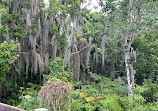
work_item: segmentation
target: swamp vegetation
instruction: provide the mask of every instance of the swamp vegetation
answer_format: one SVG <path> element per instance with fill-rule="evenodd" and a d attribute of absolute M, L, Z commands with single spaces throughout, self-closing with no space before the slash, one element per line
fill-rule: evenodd
<path fill-rule="evenodd" d="M 82 5 L 89 1 L 87 0 L 49 0 L 49 4 L 45 5 L 43 0 L 0 0 L 0 102 L 8 104 L 28 111 L 32 111 L 37 108 L 43 107 L 47 108 L 51 111 L 158 111 L 158 0 L 96 0 L 99 4 L 99 8 L 97 12 L 90 11 Z"/>

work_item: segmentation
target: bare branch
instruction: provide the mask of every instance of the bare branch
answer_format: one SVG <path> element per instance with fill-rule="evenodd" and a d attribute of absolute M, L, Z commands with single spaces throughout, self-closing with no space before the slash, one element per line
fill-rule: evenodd
<path fill-rule="evenodd" d="M 50 66 L 49 69 L 53 74 L 54 76 L 55 74 L 51 68 Z"/>
<path fill-rule="evenodd" d="M 78 54 L 79 53 L 83 50 L 89 47 L 91 44 L 89 44 L 89 45 L 81 49 L 81 50 L 74 53 L 70 53 L 72 54 L 75 55 L 73 54 Z"/>

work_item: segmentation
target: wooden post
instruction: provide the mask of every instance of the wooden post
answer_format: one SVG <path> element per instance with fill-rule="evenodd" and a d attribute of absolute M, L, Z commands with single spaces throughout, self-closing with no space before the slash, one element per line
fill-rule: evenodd
<path fill-rule="evenodd" d="M 23 110 L 12 106 L 6 104 L 0 103 L 0 111 L 25 111 L 27 110 Z"/>

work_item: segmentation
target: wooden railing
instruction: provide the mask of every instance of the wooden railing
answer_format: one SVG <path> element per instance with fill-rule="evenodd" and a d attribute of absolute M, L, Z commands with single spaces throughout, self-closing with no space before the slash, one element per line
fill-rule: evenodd
<path fill-rule="evenodd" d="M 0 111 L 25 111 L 27 110 L 23 110 L 12 106 L 6 104 L 0 103 Z"/>

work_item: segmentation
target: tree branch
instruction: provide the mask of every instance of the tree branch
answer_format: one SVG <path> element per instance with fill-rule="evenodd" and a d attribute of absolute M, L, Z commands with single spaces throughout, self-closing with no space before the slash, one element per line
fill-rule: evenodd
<path fill-rule="evenodd" d="M 70 53 L 72 54 L 75 55 L 73 54 L 78 54 L 79 53 L 83 50 L 89 47 L 91 44 L 89 44 L 89 45 L 81 49 L 81 50 L 74 53 Z"/>

